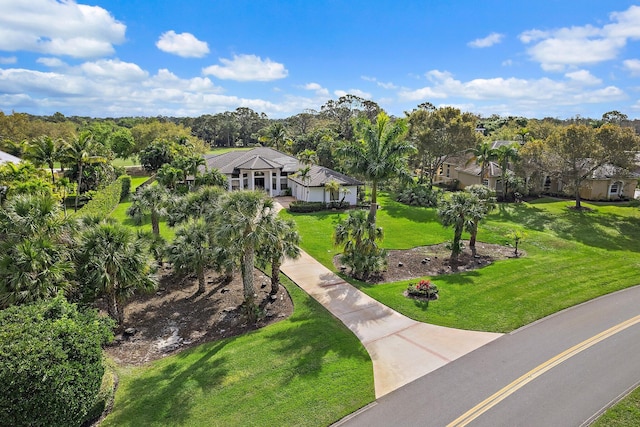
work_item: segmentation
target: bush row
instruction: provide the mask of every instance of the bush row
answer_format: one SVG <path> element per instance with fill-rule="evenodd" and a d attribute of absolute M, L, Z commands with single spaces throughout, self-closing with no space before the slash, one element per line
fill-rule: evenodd
<path fill-rule="evenodd" d="M 430 188 L 426 185 L 415 185 L 406 188 L 399 192 L 396 197 L 396 200 L 407 205 L 425 207 L 433 207 L 437 206 L 438 201 L 443 191 L 434 188 Z"/>
<path fill-rule="evenodd" d="M 295 201 L 290 204 L 289 209 L 290 212 L 299 213 L 305 213 L 321 211 L 326 209 L 326 204 L 322 202 L 311 202 L 299 201 Z"/>
<path fill-rule="evenodd" d="M 103 216 L 113 211 L 120 201 L 126 197 L 129 194 L 131 186 L 131 178 L 126 175 L 122 175 L 117 180 L 94 194 L 91 200 L 78 211 L 81 216 Z"/>

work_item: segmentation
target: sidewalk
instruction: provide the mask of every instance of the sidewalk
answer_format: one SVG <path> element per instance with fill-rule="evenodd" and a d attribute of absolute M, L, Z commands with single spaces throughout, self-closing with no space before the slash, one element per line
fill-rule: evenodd
<path fill-rule="evenodd" d="M 498 338 L 502 334 L 469 331 L 454 329 L 417 322 L 398 313 L 361 292 L 325 267 L 302 250 L 301 258 L 294 260 L 286 259 L 280 270 L 346 325 L 360 340 L 367 350 L 373 362 L 375 394 L 378 398 Z"/>

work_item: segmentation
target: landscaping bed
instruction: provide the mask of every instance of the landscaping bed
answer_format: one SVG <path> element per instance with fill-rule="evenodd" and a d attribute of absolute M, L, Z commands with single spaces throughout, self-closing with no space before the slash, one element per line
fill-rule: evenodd
<path fill-rule="evenodd" d="M 427 246 L 423 246 L 405 250 L 388 250 L 388 267 L 382 276 L 371 282 L 380 283 L 393 282 L 427 276 L 435 277 L 444 274 L 469 271 L 487 266 L 496 261 L 515 257 L 514 247 L 477 242 L 475 256 L 468 246 L 468 241 L 464 241 L 464 248 L 459 256 L 457 265 L 451 266 L 450 261 L 451 250 L 446 248 L 446 243 Z M 333 260 L 336 270 L 341 271 L 340 255 L 336 255 Z M 526 254 L 519 249 L 518 256 L 522 258 Z"/>
<path fill-rule="evenodd" d="M 241 275 L 237 273 L 231 282 L 225 283 L 215 272 L 210 272 L 206 275 L 207 289 L 203 294 L 197 294 L 198 285 L 196 277 L 187 277 L 183 278 L 176 276 L 170 268 L 164 267 L 159 270 L 159 287 L 156 293 L 135 296 L 127 303 L 124 330 L 106 350 L 107 354 L 119 365 L 140 365 L 178 352 L 184 349 L 206 342 L 239 335 L 260 328 L 288 317 L 294 311 L 291 299 L 285 288 L 281 286 L 274 300 L 270 298 L 270 279 L 258 269 L 254 270 L 254 284 L 257 295 L 255 302 L 260 306 L 261 316 L 256 324 L 247 323 L 242 313 L 243 292 Z"/>

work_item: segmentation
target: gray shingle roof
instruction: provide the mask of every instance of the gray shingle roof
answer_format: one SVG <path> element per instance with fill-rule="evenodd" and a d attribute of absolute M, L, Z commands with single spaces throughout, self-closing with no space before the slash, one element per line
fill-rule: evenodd
<path fill-rule="evenodd" d="M 297 159 L 288 155 L 267 147 L 260 147 L 245 151 L 233 151 L 218 155 L 205 156 L 208 167 L 217 169 L 224 174 L 231 174 L 238 169 L 253 170 L 279 168 L 284 172 L 292 173 L 298 170 L 300 166 Z"/>
<path fill-rule="evenodd" d="M 1 151 L 0 152 L 0 164 L 2 164 L 10 162 L 17 164 L 23 161 L 19 158 L 8 153 Z"/>
<path fill-rule="evenodd" d="M 363 183 L 353 178 L 325 167 L 314 165 L 311 166 L 308 179 L 302 180 L 298 174 L 288 177 L 293 181 L 299 184 L 311 187 L 321 187 L 330 181 L 333 180 L 337 181 L 340 185 L 346 186 L 359 185 L 363 185 Z"/>

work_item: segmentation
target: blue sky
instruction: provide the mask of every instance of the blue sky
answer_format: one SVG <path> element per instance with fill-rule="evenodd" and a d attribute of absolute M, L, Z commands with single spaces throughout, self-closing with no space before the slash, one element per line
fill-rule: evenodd
<path fill-rule="evenodd" d="M 64 114 L 103 117 L 132 116 L 199 116 L 248 107 L 274 118 L 288 117 L 308 109 L 318 110 L 328 100 L 349 93 L 378 102 L 388 113 L 399 116 L 426 100 L 437 106 L 450 105 L 485 116 L 493 114 L 567 118 L 578 115 L 597 118 L 607 111 L 618 110 L 633 118 L 640 117 L 640 1 L 613 0 L 459 1 L 305 0 L 192 0 L 188 1 L 96 0 L 63 1 L 49 0 L 0 0 L 0 110 L 46 115 L 59 111 Z"/>

